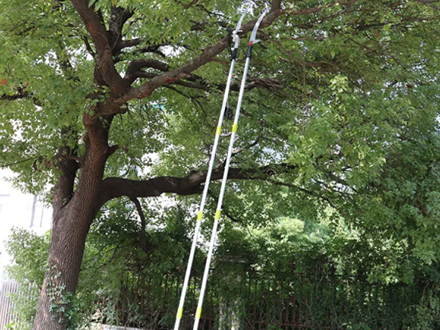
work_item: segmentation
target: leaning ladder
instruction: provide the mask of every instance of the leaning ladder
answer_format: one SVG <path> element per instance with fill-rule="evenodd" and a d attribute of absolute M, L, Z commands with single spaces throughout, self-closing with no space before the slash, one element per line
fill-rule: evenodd
<path fill-rule="evenodd" d="M 237 131 L 240 112 L 251 54 L 253 45 L 259 41 L 255 37 L 260 24 L 267 11 L 266 9 L 260 16 L 255 24 L 249 40 L 244 70 L 232 129 L 227 157 L 219 196 L 215 216 L 208 253 L 207 257 L 198 301 L 193 330 L 197 330 L 202 312 L 203 301 L 209 274 L 209 270 L 215 244 L 225 190 L 235 137 Z M 180 299 L 175 323 L 174 330 L 178 330 L 183 313 L 183 309 L 196 247 L 199 238 L 201 225 L 203 218 L 203 213 L 205 205 L 217 150 L 225 111 L 229 95 L 231 83 L 239 45 L 239 37 L 238 33 L 245 15 L 244 13 L 240 18 L 238 23 L 232 34 L 234 45 L 232 50 L 231 63 L 218 123 L 204 188 L 203 192 L 194 235 Z"/>

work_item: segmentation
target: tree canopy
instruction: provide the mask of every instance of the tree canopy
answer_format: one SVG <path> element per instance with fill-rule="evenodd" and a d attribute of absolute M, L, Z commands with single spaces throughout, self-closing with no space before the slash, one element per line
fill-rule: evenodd
<path fill-rule="evenodd" d="M 36 193 L 52 187 L 47 197 L 54 207 L 54 219 L 47 271 L 34 329 L 65 329 L 67 322 L 54 323 L 49 306 L 64 300 L 64 289 L 49 297 L 47 290 L 49 283 L 75 293 L 87 234 L 100 209 L 113 198 L 129 197 L 142 217 L 139 242 L 148 253 L 149 241 L 145 234 L 150 203 L 139 204 L 137 198 L 153 198 L 168 192 L 170 199 L 189 195 L 189 208 L 196 203 L 202 188 L 229 64 L 230 37 L 227 26 L 235 24 L 243 4 L 239 1 L 41 0 L 30 2 L 14 0 L 1 2 L 0 37 L 0 164 L 17 172 L 16 183 L 28 191 Z M 329 208 L 364 235 L 379 245 L 387 239 L 392 239 L 414 257 L 429 263 L 439 258 L 437 227 L 438 211 L 438 46 L 438 1 L 303 0 L 298 2 L 274 0 L 245 2 L 250 11 L 240 31 L 243 41 L 255 22 L 253 18 L 267 6 L 271 9 L 261 25 L 252 59 L 233 160 L 224 208 L 225 219 L 246 226 L 262 227 L 286 214 L 305 219 L 315 219 Z M 213 179 L 218 181 L 222 176 L 230 123 L 225 123 Z M 234 78 L 230 103 L 233 108 L 237 97 L 239 78 Z M 212 200 L 217 199 L 218 187 L 214 184 L 210 193 Z M 239 60 L 237 77 L 241 76 L 242 64 Z"/>

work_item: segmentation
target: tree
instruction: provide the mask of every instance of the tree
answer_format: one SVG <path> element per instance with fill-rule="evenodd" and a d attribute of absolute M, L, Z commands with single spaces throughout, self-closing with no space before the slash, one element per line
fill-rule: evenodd
<path fill-rule="evenodd" d="M 240 1 L 207 2 L 106 0 L 52 0 L 29 2 L 15 0 L 1 3 L 1 90 L 0 146 L 2 163 L 18 173 L 17 182 L 30 191 L 42 190 L 48 183 L 52 185 L 53 224 L 47 269 L 35 320 L 35 329 L 65 329 L 70 326 L 63 314 L 54 315 L 53 304 L 69 306 L 68 299 L 76 290 L 86 238 L 91 224 L 104 204 L 115 198 L 129 196 L 141 213 L 137 199 L 169 193 L 186 196 L 200 193 L 206 174 L 206 160 L 224 80 L 230 41 L 225 26 L 234 21 Z M 386 160 L 386 155 L 398 142 L 398 132 L 404 123 L 399 120 L 417 107 L 406 100 L 409 92 L 417 99 L 424 84 L 435 84 L 435 43 L 427 41 L 436 31 L 436 7 L 433 1 L 414 1 L 310 0 L 297 3 L 272 0 L 260 33 L 261 45 L 254 54 L 240 134 L 229 179 L 249 181 L 228 188 L 252 199 L 255 205 L 281 203 L 276 192 L 282 186 L 290 188 L 290 198 L 317 200 L 337 208 L 349 204 L 355 188 L 366 184 L 376 177 Z M 223 168 L 221 155 L 213 180 L 221 179 Z M 250 20 L 242 26 L 242 36 L 252 29 L 254 21 Z M 286 206 L 303 212 L 306 207 L 295 201 Z M 153 169 L 136 178 L 136 167 Z M 266 2 L 257 0 L 255 11 L 260 11 Z M 262 188 L 274 193 L 272 197 L 262 193 Z"/>

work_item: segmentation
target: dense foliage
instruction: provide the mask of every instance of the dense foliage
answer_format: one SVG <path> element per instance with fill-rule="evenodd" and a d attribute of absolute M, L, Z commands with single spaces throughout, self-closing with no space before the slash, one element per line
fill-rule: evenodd
<path fill-rule="evenodd" d="M 261 310 L 272 310 L 271 322 L 275 328 L 279 314 L 284 312 L 279 302 L 292 289 L 298 301 L 297 313 L 303 313 L 303 323 L 307 312 L 310 323 L 318 325 L 345 326 L 351 329 L 373 329 L 381 322 L 391 329 L 435 329 L 438 325 L 438 296 L 437 287 L 440 273 L 437 266 L 428 266 L 409 259 L 389 242 L 378 249 L 355 230 L 348 228 L 341 218 L 336 225 L 330 221 L 332 215 L 330 211 L 318 219 L 305 221 L 281 216 L 264 229 L 246 228 L 229 224 L 222 230 L 209 284 L 210 292 L 207 304 L 214 304 L 222 313 L 213 315 L 218 326 L 230 324 L 235 318 L 239 320 L 267 322 L 264 316 L 261 321 Z M 90 232 L 74 307 L 75 324 L 86 326 L 90 321 L 129 326 L 171 327 L 174 320 L 175 308 L 190 244 L 191 222 L 183 204 L 168 207 L 166 214 L 150 216 L 153 224 L 146 232 L 156 247 L 147 255 L 138 246 L 138 218 L 129 216 L 132 212 L 123 205 L 113 205 L 113 210 L 101 216 Z M 8 244 L 10 253 L 14 255 L 15 263 L 8 272 L 25 287 L 31 283 L 37 288 L 43 284 L 45 253 L 35 253 L 48 249 L 48 236 L 43 238 L 18 229 L 11 237 Z M 30 296 L 18 295 L 14 298 L 22 321 L 32 322 L 38 290 Z M 197 255 L 193 273 L 195 292 L 203 270 L 205 253 L 201 251 Z M 312 307 L 300 309 L 303 301 L 308 301 Z M 281 296 L 272 303 L 272 296 L 277 291 Z M 21 322 L 21 329 L 30 329 L 31 325 Z M 193 294 L 190 290 L 188 302 L 190 307 Z M 269 287 L 276 291 L 268 294 Z"/>
<path fill-rule="evenodd" d="M 73 299 L 81 272 L 83 278 L 99 259 L 116 259 L 124 245 L 134 254 L 122 258 L 132 261 L 147 254 L 158 270 L 185 267 L 190 219 L 194 217 L 205 175 L 229 61 L 227 24 L 235 24 L 242 2 L 225 0 L 200 2 L 112 0 L 32 1 L 0 1 L 0 53 L 0 165 L 16 171 L 16 183 L 29 192 L 40 193 L 51 187 L 46 199 L 54 206 L 54 221 L 46 270 L 35 323 L 37 330 L 65 329 L 72 325 L 72 306 L 89 298 Z M 381 283 L 407 282 L 436 273 L 434 266 L 439 258 L 437 226 L 439 212 L 438 159 L 438 1 L 303 0 L 297 1 L 248 1 L 249 19 L 267 6 L 271 8 L 259 33 L 260 42 L 254 50 L 230 176 L 225 200 L 221 249 L 242 251 L 250 267 L 275 270 L 319 268 L 323 271 L 343 270 Z M 231 123 L 225 123 L 213 179 L 221 179 Z M 208 230 L 219 188 L 215 182 L 211 189 L 204 231 Z M 235 105 L 239 80 L 234 78 L 230 105 Z M 184 205 L 175 215 L 168 215 L 170 202 Z M 242 27 L 243 40 L 254 24 L 248 20 Z M 102 280 L 98 275 L 89 287 L 99 287 Z M 168 192 L 167 199 L 156 202 L 153 198 Z M 241 53 L 236 76 L 240 76 L 243 62 Z M 186 220 L 154 222 L 168 217 Z M 43 271 L 33 267 L 29 277 Z M 174 246 L 165 253 L 157 247 Z M 254 237 L 243 237 L 248 229 Z"/>

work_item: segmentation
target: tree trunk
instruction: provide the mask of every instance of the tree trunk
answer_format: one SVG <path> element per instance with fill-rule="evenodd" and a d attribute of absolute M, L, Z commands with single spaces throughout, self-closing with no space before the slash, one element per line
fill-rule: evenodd
<path fill-rule="evenodd" d="M 61 175 L 54 191 L 54 213 L 52 229 L 52 238 L 49 251 L 48 266 L 40 296 L 33 328 L 35 330 L 61 330 L 74 328 L 73 320 L 72 301 L 77 287 L 87 234 L 99 208 L 97 203 L 106 160 L 108 155 L 107 135 L 100 122 L 95 122 L 86 139 L 86 153 L 83 159 L 80 175 L 75 193 L 70 201 L 66 195 L 73 188 L 74 176 L 66 170 Z M 71 189 L 67 189 L 69 185 Z"/>
<path fill-rule="evenodd" d="M 83 254 L 85 246 L 86 237 L 96 212 L 94 206 L 96 203 L 95 199 L 89 199 L 75 195 L 71 202 L 56 215 L 53 222 L 52 235 L 52 239 L 49 252 L 48 267 L 41 293 L 34 325 L 34 330 L 49 330 L 68 329 L 72 324 L 71 314 L 70 312 L 72 299 L 77 286 Z"/>
<path fill-rule="evenodd" d="M 85 244 L 85 240 L 91 220 L 83 214 L 81 219 L 76 212 L 61 212 L 54 220 L 52 232 L 52 240 L 49 253 L 48 267 L 41 292 L 36 316 L 34 326 L 34 330 L 60 330 L 70 328 L 72 321 L 69 316 L 70 315 L 71 303 L 78 281 Z M 90 208 L 90 205 L 84 205 L 85 208 Z"/>

